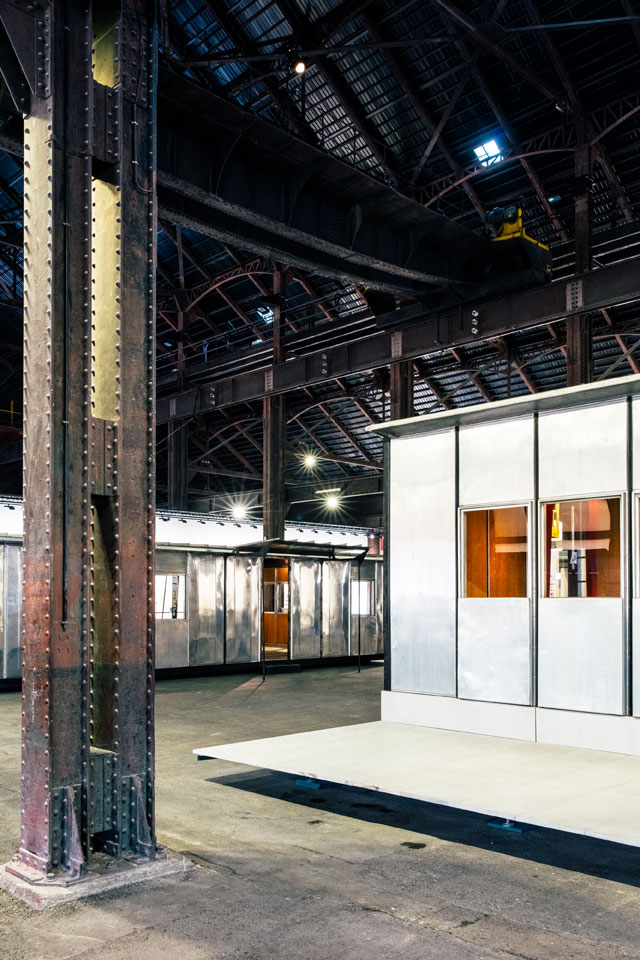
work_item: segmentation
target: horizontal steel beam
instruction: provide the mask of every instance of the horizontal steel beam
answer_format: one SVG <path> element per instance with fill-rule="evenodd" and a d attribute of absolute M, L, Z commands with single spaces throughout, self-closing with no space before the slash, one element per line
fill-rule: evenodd
<path fill-rule="evenodd" d="M 382 476 L 376 476 L 326 482 L 318 481 L 307 484 L 302 484 L 287 492 L 287 503 L 293 503 L 316 502 L 322 500 L 322 490 L 327 487 L 339 488 L 339 499 L 344 499 L 382 494 L 383 490 Z"/>
<path fill-rule="evenodd" d="M 299 267 L 394 292 L 416 293 L 428 291 L 434 284 L 469 284 L 479 280 L 480 263 L 491 257 L 492 243 L 464 226 L 448 220 L 369 175 L 278 128 L 267 121 L 166 69 L 161 74 L 158 105 L 158 195 L 163 217 L 257 253 L 270 255 Z"/>
<path fill-rule="evenodd" d="M 442 216 L 363 172 L 186 79 L 165 67 L 161 72 L 158 100 L 158 200 L 162 217 L 258 255 L 272 256 L 298 268 L 406 297 L 429 293 L 436 287 L 460 287 L 465 293 L 477 289 L 496 250 L 488 238 Z M 103 142 L 99 135 L 108 124 L 110 112 L 106 98 L 95 99 L 95 152 Z M 9 138 L 4 145 L 15 153 L 19 145 Z"/>
<path fill-rule="evenodd" d="M 286 496 L 287 504 L 321 501 L 323 496 L 322 490 L 329 487 L 338 490 L 340 499 L 345 499 L 382 494 L 383 490 L 382 476 L 378 476 L 333 479 L 329 481 L 324 481 L 318 477 L 314 482 L 298 483 L 287 483 Z M 203 490 L 192 487 L 189 493 L 218 501 L 220 505 L 214 509 L 229 510 L 229 494 L 218 491 L 211 491 Z M 251 504 L 255 508 L 263 503 L 262 490 L 251 490 Z M 237 476 L 231 472 L 213 470 L 212 468 L 205 468 L 200 472 L 210 472 L 220 476 Z M 256 482 L 256 478 L 246 474 L 245 480 Z"/>
<path fill-rule="evenodd" d="M 348 344 L 344 344 L 224 379 L 158 401 L 158 422 L 190 416 L 200 412 L 260 398 L 272 393 L 283 393 L 353 373 L 382 367 L 396 361 L 430 355 L 462 344 L 494 339 L 513 331 L 535 327 L 618 304 L 640 299 L 640 257 L 622 263 L 602 268 L 592 273 L 495 299 L 465 303 L 452 310 L 430 312 L 418 304 L 378 317 L 377 322 L 382 329 L 368 338 Z"/>

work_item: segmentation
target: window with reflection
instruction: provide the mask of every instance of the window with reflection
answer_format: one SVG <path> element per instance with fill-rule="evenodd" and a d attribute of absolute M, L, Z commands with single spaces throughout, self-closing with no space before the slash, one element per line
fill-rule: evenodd
<path fill-rule="evenodd" d="M 527 589 L 528 508 L 523 506 L 464 511 L 464 596 L 471 598 L 492 598 L 527 597 Z"/>
<path fill-rule="evenodd" d="M 373 581 L 369 580 L 360 580 L 352 579 L 351 584 L 351 612 L 353 616 L 370 616 L 374 614 L 373 603 Z"/>
<path fill-rule="evenodd" d="M 186 577 L 182 575 L 155 575 L 155 613 L 156 619 L 186 619 Z"/>
<path fill-rule="evenodd" d="M 562 598 L 621 597 L 620 546 L 620 522 L 621 498 L 598 498 L 555 502 L 544 504 L 545 581 L 543 595 L 548 598 Z"/>

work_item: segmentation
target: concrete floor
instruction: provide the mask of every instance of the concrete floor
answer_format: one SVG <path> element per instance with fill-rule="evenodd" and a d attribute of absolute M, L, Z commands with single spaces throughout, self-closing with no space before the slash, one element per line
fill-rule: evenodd
<path fill-rule="evenodd" d="M 0 892 L 0 957 L 4 960 L 98 960 L 198 960 L 226 958 L 257 960 L 468 960 L 475 958 L 610 960 L 640 956 L 640 860 L 637 850 L 542 830 L 517 835 L 489 829 L 482 817 L 380 794 L 327 786 L 316 792 L 296 786 L 294 778 L 216 761 L 196 763 L 190 753 L 193 746 L 260 737 L 378 719 L 382 669 L 371 665 L 360 676 L 350 667 L 269 676 L 265 685 L 251 675 L 172 681 L 158 684 L 158 832 L 160 841 L 190 857 L 198 866 L 193 872 L 38 914 Z M 0 859 L 7 860 L 17 848 L 19 829 L 19 694 L 1 694 L 0 699 Z"/>

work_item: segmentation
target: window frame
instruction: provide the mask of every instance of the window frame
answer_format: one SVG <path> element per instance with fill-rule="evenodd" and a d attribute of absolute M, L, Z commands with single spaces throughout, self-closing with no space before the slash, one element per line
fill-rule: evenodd
<path fill-rule="evenodd" d="M 154 582 L 154 618 L 156 622 L 187 622 L 189 619 L 188 594 L 188 576 L 185 572 L 159 573 L 156 572 Z M 175 617 L 162 615 L 158 616 L 157 594 L 158 578 L 164 578 L 165 582 L 171 578 L 182 578 L 184 585 L 184 615 Z M 178 595 L 180 595 L 180 584 L 178 587 Z M 165 610 L 161 609 L 159 613 L 163 614 Z"/>
<path fill-rule="evenodd" d="M 539 559 L 538 568 L 539 572 L 538 599 L 543 601 L 570 600 L 624 600 L 627 595 L 627 583 L 628 575 L 625 566 L 625 551 L 633 549 L 631 544 L 627 545 L 627 496 L 625 492 L 619 491 L 604 492 L 547 498 L 538 501 L 538 521 L 539 525 L 538 546 Z M 620 590 L 618 595 L 613 597 L 550 597 L 546 595 L 546 586 L 548 573 L 546 559 L 546 506 L 553 503 L 565 503 L 594 500 L 612 500 L 617 498 L 620 508 L 619 579 Z M 638 534 L 634 529 L 634 535 Z"/>
<path fill-rule="evenodd" d="M 524 600 L 531 601 L 533 590 L 533 569 L 534 555 L 532 539 L 534 533 L 532 524 L 534 507 L 533 501 L 523 499 L 505 502 L 482 503 L 459 506 L 458 511 L 458 600 L 483 600 L 487 601 Z M 466 539 L 467 525 L 465 515 L 472 512 L 519 508 L 524 507 L 527 512 L 527 542 L 525 567 L 526 571 L 526 584 L 525 595 L 521 597 L 469 597 L 466 592 L 466 564 L 467 560 L 466 545 Z"/>
<path fill-rule="evenodd" d="M 375 615 L 375 590 L 374 586 L 375 582 L 374 578 L 370 577 L 351 577 L 351 591 L 349 600 L 351 615 L 355 617 L 371 617 Z M 369 584 L 368 595 L 369 605 L 369 612 L 360 613 L 360 601 L 359 590 L 363 584 Z M 358 613 L 354 609 L 354 585 L 357 585 L 355 591 L 358 595 Z"/>

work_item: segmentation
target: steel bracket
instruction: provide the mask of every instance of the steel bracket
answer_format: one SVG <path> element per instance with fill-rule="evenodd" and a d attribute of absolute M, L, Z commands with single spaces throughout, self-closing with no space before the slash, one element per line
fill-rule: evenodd
<path fill-rule="evenodd" d="M 118 135 L 119 117 L 119 99 L 116 91 L 112 88 L 94 81 L 93 86 L 93 136 L 92 153 L 95 158 L 106 163 L 115 164 L 119 158 L 119 139 Z"/>
<path fill-rule="evenodd" d="M 566 288 L 566 302 L 567 310 L 572 312 L 577 309 L 583 306 L 583 283 L 582 278 L 577 278 L 567 283 Z"/>
<path fill-rule="evenodd" d="M 91 494 L 102 496 L 113 496 L 117 492 L 114 450 L 114 445 L 116 426 L 114 422 L 93 417 L 91 421 Z"/>

